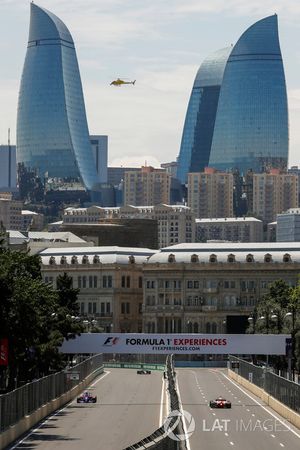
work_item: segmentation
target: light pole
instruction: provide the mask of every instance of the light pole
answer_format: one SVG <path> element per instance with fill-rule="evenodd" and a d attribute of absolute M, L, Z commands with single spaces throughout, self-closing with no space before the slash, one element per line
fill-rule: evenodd
<path fill-rule="evenodd" d="M 291 307 L 291 311 L 287 312 L 284 317 L 287 318 L 291 318 L 292 320 L 292 327 L 291 332 L 292 342 L 292 346 L 291 351 L 288 352 L 288 372 L 294 381 L 295 377 L 295 332 L 296 312 L 296 308 L 293 304 Z"/>

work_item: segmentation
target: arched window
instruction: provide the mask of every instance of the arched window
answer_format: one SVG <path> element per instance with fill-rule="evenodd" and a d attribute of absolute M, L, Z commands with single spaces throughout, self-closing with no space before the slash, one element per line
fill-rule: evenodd
<path fill-rule="evenodd" d="M 206 333 L 211 333 L 211 324 L 208 322 L 207 322 L 205 327 L 206 331 Z"/>
<path fill-rule="evenodd" d="M 66 264 L 67 261 L 66 256 L 62 256 L 60 260 L 60 264 L 62 265 Z"/>
<path fill-rule="evenodd" d="M 229 254 L 227 259 L 228 263 L 234 263 L 235 261 L 235 255 L 233 254 Z"/>
<path fill-rule="evenodd" d="M 211 333 L 215 334 L 216 332 L 217 334 L 217 324 L 214 322 L 213 321 L 211 328 Z"/>
<path fill-rule="evenodd" d="M 217 261 L 217 256 L 215 254 L 211 254 L 209 260 L 210 263 L 216 263 Z"/>
<path fill-rule="evenodd" d="M 191 256 L 191 263 L 197 263 L 199 262 L 199 258 L 198 255 L 194 254 Z"/>
<path fill-rule="evenodd" d="M 254 258 L 252 254 L 248 254 L 246 257 L 246 261 L 247 263 L 251 263 L 254 262 Z"/>
<path fill-rule="evenodd" d="M 71 259 L 71 264 L 74 264 L 72 265 L 77 264 L 78 261 L 77 256 L 73 255 Z"/>
<path fill-rule="evenodd" d="M 82 264 L 88 264 L 89 261 L 88 260 L 87 254 L 86 256 L 85 254 L 82 258 Z"/>
<path fill-rule="evenodd" d="M 193 331 L 194 333 L 198 333 L 199 331 L 199 326 L 197 322 L 195 322 L 193 326 Z"/>
<path fill-rule="evenodd" d="M 130 255 L 128 259 L 129 259 L 129 263 L 132 264 L 136 263 L 135 262 L 135 257 L 132 255 Z"/>
<path fill-rule="evenodd" d="M 170 263 L 174 263 L 175 261 L 175 255 L 174 254 L 170 254 L 168 257 L 168 262 Z"/>
<path fill-rule="evenodd" d="M 272 262 L 272 255 L 270 254 L 266 254 L 264 257 L 264 261 L 265 263 L 269 263 Z"/>
<path fill-rule="evenodd" d="M 192 322 L 188 321 L 187 324 L 187 331 L 188 333 L 192 333 L 193 329 L 193 325 Z"/>
<path fill-rule="evenodd" d="M 283 262 L 286 263 L 287 263 L 291 262 L 291 258 L 290 254 L 285 254 L 283 257 Z"/>

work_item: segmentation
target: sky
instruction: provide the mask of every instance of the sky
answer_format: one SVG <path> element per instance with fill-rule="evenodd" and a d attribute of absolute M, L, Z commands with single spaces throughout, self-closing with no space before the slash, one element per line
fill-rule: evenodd
<path fill-rule="evenodd" d="M 261 18 L 277 13 L 279 22 L 279 32 L 288 92 L 290 137 L 290 148 L 289 165 L 300 165 L 300 0 L 183 0 L 71 0 L 41 0 L 34 3 L 53 12 L 66 24 L 74 39 L 80 70 L 90 134 L 107 134 L 109 141 L 109 166 L 140 166 L 146 163 L 158 167 L 163 162 L 175 161 L 178 155 L 187 105 L 196 73 L 201 63 L 210 53 L 234 43 L 247 28 Z M 18 90 L 27 46 L 30 12 L 30 3 L 26 0 L 0 0 L 0 144 L 7 144 L 7 129 L 11 128 L 11 141 L 15 144 Z M 118 88 L 110 85 L 111 81 L 119 77 L 137 81 L 135 86 L 129 85 Z"/>

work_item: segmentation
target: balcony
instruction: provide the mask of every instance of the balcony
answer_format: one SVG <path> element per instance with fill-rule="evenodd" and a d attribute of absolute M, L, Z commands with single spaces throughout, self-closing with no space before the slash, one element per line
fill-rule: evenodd
<path fill-rule="evenodd" d="M 215 305 L 203 305 L 202 310 L 205 311 L 217 311 L 217 306 Z"/>
<path fill-rule="evenodd" d="M 203 293 L 218 293 L 218 287 L 209 287 L 207 288 L 203 288 Z"/>
<path fill-rule="evenodd" d="M 183 305 L 144 305 L 143 310 L 144 312 L 155 311 L 159 312 L 162 311 L 178 311 L 183 310 Z"/>

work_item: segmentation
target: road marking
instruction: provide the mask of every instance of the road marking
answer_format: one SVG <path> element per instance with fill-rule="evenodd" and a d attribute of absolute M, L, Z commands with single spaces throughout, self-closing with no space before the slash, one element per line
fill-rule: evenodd
<path fill-rule="evenodd" d="M 235 444 L 231 441 L 230 440 L 230 445 L 234 446 L 233 445 Z"/>
<path fill-rule="evenodd" d="M 251 410 L 247 409 L 248 412 L 251 412 L 249 411 Z"/>
<path fill-rule="evenodd" d="M 284 444 L 280 443 L 280 446 L 283 447 L 284 447 Z"/>
<path fill-rule="evenodd" d="M 253 397 L 249 394 L 236 383 L 232 380 L 225 374 L 222 371 L 222 375 L 229 381 L 246 395 L 253 401 L 263 409 L 269 414 L 276 419 L 282 424 L 290 431 L 294 434 L 300 439 L 300 434 L 299 434 L 295 431 L 288 425 L 282 420 L 270 411 L 264 406 L 260 403 Z"/>
<path fill-rule="evenodd" d="M 225 431 L 225 436 L 228 437 L 230 435 L 226 432 Z"/>
<path fill-rule="evenodd" d="M 185 436 L 185 439 L 187 450 L 191 450 L 191 448 L 189 438 L 187 434 L 187 430 L 186 425 L 185 418 L 186 417 L 182 416 L 183 428 Z M 178 395 L 179 405 L 179 409 L 182 411 L 183 408 L 182 407 L 181 395 L 180 394 L 178 378 L 176 376 L 176 386 Z"/>
<path fill-rule="evenodd" d="M 33 434 L 35 433 L 45 424 L 51 419 L 56 416 L 67 408 L 74 400 L 75 399 L 73 399 L 64 406 L 64 407 L 47 417 L 47 419 L 42 422 L 41 422 L 39 426 L 35 428 L 27 434 L 26 434 L 24 438 L 19 441 L 12 447 L 10 447 L 10 450 L 14 450 L 15 449 L 25 441 Z M 101 380 L 111 373 L 110 371 L 105 371 L 104 375 L 99 377 L 97 381 L 90 385 L 90 386 L 94 386 L 96 384 Z"/>
<path fill-rule="evenodd" d="M 160 407 L 159 424 L 159 429 L 162 425 L 163 421 L 163 409 L 164 401 L 165 385 L 165 381 L 163 377 L 162 379 L 162 383 L 161 400 Z"/>
<path fill-rule="evenodd" d="M 270 437 L 275 438 L 275 435 L 273 434 L 270 435 L 272 436 Z"/>

